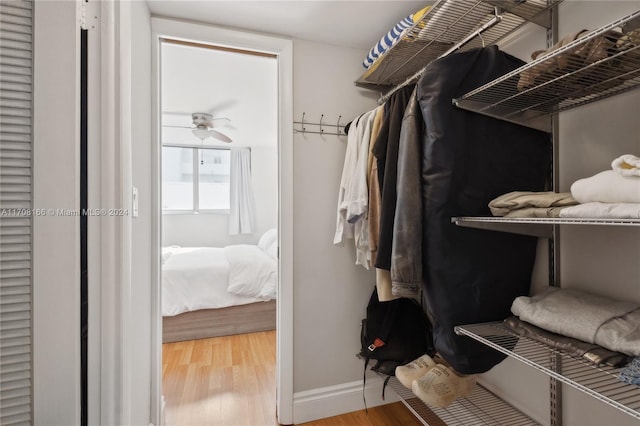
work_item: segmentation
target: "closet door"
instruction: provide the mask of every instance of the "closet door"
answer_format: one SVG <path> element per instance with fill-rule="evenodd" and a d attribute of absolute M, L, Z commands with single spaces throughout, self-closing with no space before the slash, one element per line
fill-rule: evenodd
<path fill-rule="evenodd" d="M 0 389 L 0 425 L 32 424 L 32 302 L 31 236 L 32 228 L 31 152 L 32 140 L 32 1 L 9 1 L 1 0 L 0 5 Z"/>

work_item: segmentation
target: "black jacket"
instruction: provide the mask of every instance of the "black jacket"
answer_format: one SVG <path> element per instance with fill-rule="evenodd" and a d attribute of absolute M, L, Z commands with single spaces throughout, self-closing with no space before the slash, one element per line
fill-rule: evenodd
<path fill-rule="evenodd" d="M 551 150 L 549 134 L 457 108 L 451 104 L 453 99 L 522 65 L 522 61 L 503 52 L 493 46 L 450 55 L 434 62 L 426 69 L 416 87 L 416 98 L 408 106 L 399 147 L 397 201 L 391 271 L 395 287 L 422 282 L 428 315 L 433 320 L 435 349 L 459 372 L 467 374 L 485 372 L 504 358 L 501 354 L 466 337 L 455 335 L 454 325 L 500 320 L 510 315 L 510 306 L 515 297 L 528 293 L 536 249 L 536 238 L 513 234 L 458 227 L 451 223 L 452 216 L 491 216 L 487 203 L 497 196 L 512 191 L 543 191 L 549 170 Z"/>
<path fill-rule="evenodd" d="M 375 266 L 377 268 L 389 270 L 391 266 L 391 262 L 394 220 L 396 205 L 396 178 L 398 162 L 398 148 L 403 118 L 408 101 L 415 85 L 410 85 L 402 88 L 393 94 L 388 102 L 381 128 L 372 151 L 377 161 L 381 198 L 379 236 Z"/>

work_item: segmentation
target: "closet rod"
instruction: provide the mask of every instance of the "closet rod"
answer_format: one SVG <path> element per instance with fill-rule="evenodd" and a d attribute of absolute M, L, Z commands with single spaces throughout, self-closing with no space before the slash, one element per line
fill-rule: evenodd
<path fill-rule="evenodd" d="M 495 7 L 494 12 L 494 17 L 489 21 L 483 25 L 476 31 L 465 37 L 444 53 L 437 58 L 439 59 L 446 56 L 459 49 L 470 41 L 476 37 L 480 37 L 482 39 L 481 33 L 491 28 L 502 21 L 503 18 L 498 7 Z M 431 62 L 418 71 L 380 97 L 377 102 L 380 105 L 387 101 L 391 95 L 400 89 L 419 79 L 422 74 L 430 64 Z M 484 46 L 484 40 L 483 42 L 483 48 Z"/>

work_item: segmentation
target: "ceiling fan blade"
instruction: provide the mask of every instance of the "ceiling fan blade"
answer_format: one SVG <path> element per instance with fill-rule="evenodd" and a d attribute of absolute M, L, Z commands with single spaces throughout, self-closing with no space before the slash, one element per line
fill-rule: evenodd
<path fill-rule="evenodd" d="M 227 143 L 231 143 L 232 141 L 232 139 L 222 133 L 215 130 L 208 130 L 209 135 L 219 140 Z"/>
<path fill-rule="evenodd" d="M 207 127 L 212 128 L 227 127 L 231 121 L 229 118 L 225 117 L 217 117 L 206 122 Z"/>
<path fill-rule="evenodd" d="M 193 129 L 195 127 L 191 126 L 185 126 L 167 125 L 162 125 L 162 127 L 175 128 Z"/>
<path fill-rule="evenodd" d="M 183 111 L 162 111 L 162 114 L 167 115 L 190 116 L 191 116 L 192 113 Z"/>
<path fill-rule="evenodd" d="M 229 99 L 225 101 L 223 101 L 215 105 L 208 110 L 208 113 L 214 115 L 219 112 L 224 110 L 237 104 L 237 100 L 235 99 Z"/>
<path fill-rule="evenodd" d="M 238 130 L 238 128 L 229 122 L 225 124 L 224 127 L 231 130 Z"/>

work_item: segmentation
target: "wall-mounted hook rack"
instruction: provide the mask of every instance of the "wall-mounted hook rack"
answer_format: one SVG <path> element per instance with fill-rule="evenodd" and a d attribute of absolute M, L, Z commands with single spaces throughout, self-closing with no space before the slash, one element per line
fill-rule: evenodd
<path fill-rule="evenodd" d="M 305 133 L 326 135 L 347 136 L 343 126 L 340 122 L 343 115 L 339 115 L 336 124 L 328 124 L 324 122 L 324 114 L 321 114 L 319 122 L 315 123 L 305 121 L 306 113 L 303 111 L 301 121 L 294 121 L 294 132 L 299 133 Z M 312 126 L 311 130 L 306 126 Z M 327 131 L 326 128 L 328 128 L 332 131 Z"/>

